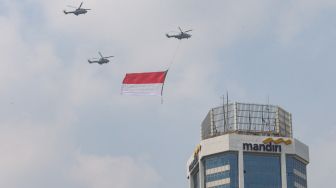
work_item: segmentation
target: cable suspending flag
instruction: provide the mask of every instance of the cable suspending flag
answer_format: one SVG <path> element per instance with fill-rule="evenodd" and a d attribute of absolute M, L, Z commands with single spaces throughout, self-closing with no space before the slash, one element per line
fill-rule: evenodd
<path fill-rule="evenodd" d="M 122 86 L 121 92 L 122 94 L 135 95 L 161 95 L 162 97 L 163 86 L 165 81 L 166 75 L 168 71 L 163 71 L 161 72 L 155 72 L 135 73 L 127 73 L 123 81 Z"/>

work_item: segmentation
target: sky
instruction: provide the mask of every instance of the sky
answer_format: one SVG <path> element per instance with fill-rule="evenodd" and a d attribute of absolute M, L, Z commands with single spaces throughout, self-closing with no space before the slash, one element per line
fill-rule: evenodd
<path fill-rule="evenodd" d="M 292 113 L 294 137 L 307 144 L 310 150 L 310 163 L 308 167 L 308 187 L 333 187 L 336 175 L 335 146 L 336 128 L 335 109 L 336 53 L 332 53 L 336 46 L 336 0 L 286 0 L 280 1 L 258 0 L 254 1 L 232 0 L 164 0 L 86 0 L 82 7 L 92 9 L 84 16 L 65 15 L 62 11 L 71 9 L 67 5 L 78 6 L 81 0 L 0 0 L 0 152 L 0 187 L 21 188 L 59 187 L 70 188 L 155 188 L 188 187 L 186 176 L 186 162 L 200 139 L 200 125 L 209 109 L 221 105 L 221 96 L 228 91 L 231 101 L 258 103 L 266 103 L 268 98 L 271 104 L 278 105 Z M 169 70 L 164 89 L 163 104 L 160 97 L 137 97 L 120 95 L 120 86 L 125 73 L 159 71 L 166 70 L 173 59 L 173 64 Z M 191 39 L 180 41 L 166 38 L 165 33 L 177 30 L 178 25 L 186 30 L 193 29 Z M 114 55 L 109 65 L 88 64 L 87 59 L 98 56 L 98 50 L 107 56 Z"/>

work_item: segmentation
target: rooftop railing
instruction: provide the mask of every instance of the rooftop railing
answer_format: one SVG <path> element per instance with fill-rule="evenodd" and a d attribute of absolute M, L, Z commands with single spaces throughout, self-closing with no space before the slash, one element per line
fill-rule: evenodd
<path fill-rule="evenodd" d="M 292 119 L 291 114 L 280 107 L 272 105 L 264 104 L 253 104 L 243 103 L 233 102 L 235 103 L 230 103 L 211 109 L 205 118 L 202 123 L 202 139 L 206 139 L 225 134 L 230 133 L 237 133 L 242 134 L 271 136 L 286 137 L 292 137 Z"/>

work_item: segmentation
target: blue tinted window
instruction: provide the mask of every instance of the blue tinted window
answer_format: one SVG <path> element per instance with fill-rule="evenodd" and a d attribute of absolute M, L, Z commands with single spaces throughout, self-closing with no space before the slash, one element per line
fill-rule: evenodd
<path fill-rule="evenodd" d="M 227 152 L 225 153 L 219 154 L 205 158 L 204 162 L 205 168 L 205 175 L 206 175 L 205 179 L 205 183 L 207 183 L 223 179 L 227 179 L 228 178 L 230 179 L 230 183 L 223 185 L 219 185 L 212 188 L 237 188 L 238 186 L 238 156 L 236 152 Z M 216 168 L 220 167 L 224 167 L 223 166 L 229 167 L 229 168 L 219 172 L 213 173 L 208 173 L 207 175 L 207 170 Z"/>
<path fill-rule="evenodd" d="M 244 182 L 245 188 L 281 188 L 281 169 L 280 156 L 278 155 L 264 154 L 248 153 L 244 153 Z"/>
<path fill-rule="evenodd" d="M 300 185 L 303 187 L 307 187 L 306 168 L 306 164 L 295 158 L 295 156 L 291 155 L 287 155 L 286 158 L 286 162 L 287 180 L 287 187 L 290 188 L 294 188 L 295 183 Z"/>

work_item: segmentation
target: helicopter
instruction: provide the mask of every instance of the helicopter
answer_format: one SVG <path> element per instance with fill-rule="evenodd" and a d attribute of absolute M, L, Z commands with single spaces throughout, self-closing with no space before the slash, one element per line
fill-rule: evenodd
<path fill-rule="evenodd" d="M 109 63 L 109 59 L 107 58 L 111 58 L 115 56 L 109 56 L 105 57 L 100 53 L 102 52 L 98 52 L 98 53 L 100 56 L 100 58 L 92 58 L 92 60 L 89 59 L 88 62 L 91 63 L 97 63 L 101 65 L 107 63 Z"/>
<path fill-rule="evenodd" d="M 180 33 L 175 35 L 169 35 L 167 32 L 166 36 L 169 38 L 173 37 L 179 39 L 179 40 L 191 38 L 190 37 L 193 35 L 187 33 L 193 30 L 191 30 L 183 31 L 179 26 L 178 28 L 180 31 Z"/>
<path fill-rule="evenodd" d="M 81 14 L 86 14 L 88 10 L 92 10 L 90 9 L 85 9 L 81 8 L 83 3 L 82 1 L 80 5 L 77 9 L 77 7 L 69 6 L 67 7 L 75 8 L 75 10 L 73 11 L 68 11 L 64 10 L 63 12 L 66 14 L 72 13 L 73 14 L 77 16 Z"/>

